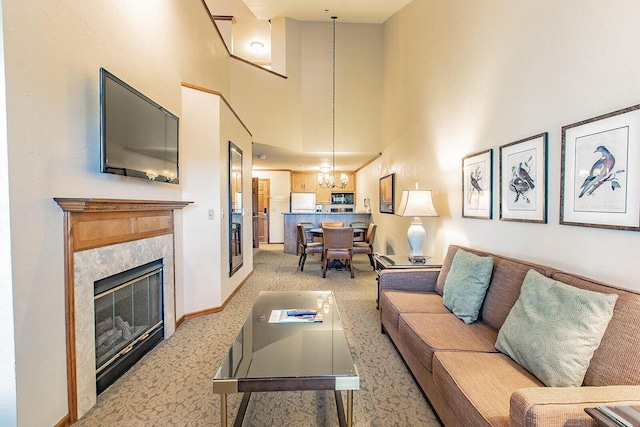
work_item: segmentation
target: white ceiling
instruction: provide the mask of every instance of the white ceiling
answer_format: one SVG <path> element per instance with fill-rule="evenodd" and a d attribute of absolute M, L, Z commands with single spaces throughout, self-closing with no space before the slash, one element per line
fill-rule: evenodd
<path fill-rule="evenodd" d="M 331 21 L 331 16 L 337 16 L 340 22 L 351 23 L 370 23 L 381 24 L 412 0 L 254 0 L 204 0 L 213 15 L 233 16 L 235 22 L 232 26 L 233 42 L 233 54 L 260 65 L 270 62 L 270 33 L 269 20 L 282 17 L 286 17 L 302 21 Z M 303 153 L 262 144 L 254 143 L 252 161 L 255 169 L 283 169 L 317 171 L 321 165 L 332 165 L 332 153 Z M 345 171 L 354 171 L 372 159 L 378 153 L 344 153 L 336 152 L 336 170 Z M 249 46 L 252 40 L 260 40 L 265 46 L 266 52 L 258 53 L 252 52 Z M 264 154 L 264 159 L 257 158 Z"/>
<path fill-rule="evenodd" d="M 265 0 L 205 0 L 212 13 L 216 15 L 231 15 L 237 18 L 246 18 L 251 17 L 261 20 L 267 20 L 282 17 L 287 17 L 302 21 L 329 21 L 331 16 L 338 16 L 341 22 L 354 23 L 383 23 L 412 0 Z"/>

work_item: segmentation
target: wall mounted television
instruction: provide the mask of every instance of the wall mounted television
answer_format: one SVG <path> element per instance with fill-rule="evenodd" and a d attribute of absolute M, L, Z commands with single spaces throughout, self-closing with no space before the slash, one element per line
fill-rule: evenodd
<path fill-rule="evenodd" d="M 179 118 L 106 70 L 102 67 L 100 71 L 101 133 L 101 172 L 178 184 L 179 180 L 178 161 L 178 134 Z"/>

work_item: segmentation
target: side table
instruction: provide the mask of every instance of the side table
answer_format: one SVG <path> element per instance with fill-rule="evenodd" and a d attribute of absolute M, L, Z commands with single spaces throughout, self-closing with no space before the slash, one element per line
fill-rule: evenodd
<path fill-rule="evenodd" d="M 442 263 L 434 260 L 430 257 L 427 258 L 425 263 L 415 263 L 409 260 L 408 255 L 387 255 L 376 253 L 374 253 L 375 270 L 377 275 L 378 287 L 378 296 L 376 300 L 376 308 L 379 309 L 380 286 L 379 281 L 380 271 L 387 269 L 414 269 L 437 268 L 442 268 Z"/>

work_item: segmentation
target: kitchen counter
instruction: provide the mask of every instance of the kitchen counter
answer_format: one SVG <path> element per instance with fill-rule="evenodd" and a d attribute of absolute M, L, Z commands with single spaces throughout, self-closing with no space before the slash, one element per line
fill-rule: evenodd
<path fill-rule="evenodd" d="M 297 237 L 297 231 L 296 227 L 298 223 L 305 222 L 312 223 L 315 228 L 320 228 L 323 221 L 329 221 L 333 222 L 340 221 L 344 222 L 345 226 L 350 226 L 351 223 L 358 222 L 368 224 L 371 222 L 371 213 L 357 213 L 338 212 L 334 213 L 283 213 L 284 217 L 284 253 L 296 255 L 298 242 Z"/>

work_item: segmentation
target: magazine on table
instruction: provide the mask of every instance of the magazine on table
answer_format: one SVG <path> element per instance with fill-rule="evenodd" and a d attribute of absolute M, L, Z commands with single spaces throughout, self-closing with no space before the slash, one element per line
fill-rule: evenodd
<path fill-rule="evenodd" d="M 314 309 L 278 309 L 272 311 L 269 319 L 269 323 L 317 323 L 323 321 L 323 316 Z"/>

